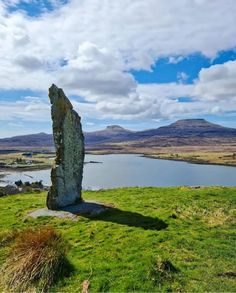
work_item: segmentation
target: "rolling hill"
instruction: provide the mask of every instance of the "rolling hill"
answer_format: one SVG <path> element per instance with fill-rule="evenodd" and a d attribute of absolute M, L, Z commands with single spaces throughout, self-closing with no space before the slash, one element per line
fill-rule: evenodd
<path fill-rule="evenodd" d="M 85 141 L 87 149 L 93 149 L 100 148 L 98 149 L 113 147 L 116 145 L 127 144 L 134 146 L 152 147 L 157 146 L 173 146 L 196 145 L 213 145 L 217 143 L 229 143 L 236 142 L 236 129 L 224 127 L 207 121 L 203 119 L 186 119 L 182 120 L 179 120 L 172 124 L 154 129 L 139 131 L 131 131 L 117 125 L 112 125 L 103 130 L 91 132 L 85 132 Z M 41 133 L 33 134 L 0 139 L 0 149 L 13 148 L 36 148 L 53 147 L 53 139 L 51 134 Z"/>

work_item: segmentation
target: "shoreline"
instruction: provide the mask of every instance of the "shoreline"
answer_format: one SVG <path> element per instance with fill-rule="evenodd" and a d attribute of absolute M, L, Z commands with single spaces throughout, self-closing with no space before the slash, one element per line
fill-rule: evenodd
<path fill-rule="evenodd" d="M 41 165 L 37 166 L 31 166 L 33 167 L 28 166 L 18 167 L 20 166 L 14 167 L 10 166 L 0 167 L 0 172 L 15 171 L 19 172 L 22 171 L 22 172 L 27 171 L 37 171 L 51 169 L 53 165 L 44 165 L 40 166 Z M 89 160 L 91 161 L 84 162 L 84 164 L 100 164 L 103 162 L 95 161 Z M 0 175 L 1 177 L 1 173 Z"/>
<path fill-rule="evenodd" d="M 0 172 L 6 172 L 10 171 L 15 172 L 13 171 L 18 172 L 22 172 L 20 171 L 24 172 L 27 171 L 25 172 L 32 171 L 37 171 L 51 169 L 51 166 L 47 165 L 49 166 L 42 166 L 26 167 L 2 167 L 0 168 Z M 1 177 L 1 173 L 0 175 Z"/>
<path fill-rule="evenodd" d="M 221 166 L 230 167 L 236 167 L 236 163 L 234 164 L 218 163 L 210 162 L 202 160 L 195 160 L 180 158 L 173 158 L 169 157 L 167 158 L 156 155 L 148 154 L 144 154 L 140 156 L 142 157 L 154 159 L 166 160 L 173 161 L 185 162 L 190 164 L 207 165 Z"/>
<path fill-rule="evenodd" d="M 180 158 L 172 157 L 164 157 L 157 155 L 153 154 L 149 154 L 140 152 L 130 152 L 126 151 L 122 152 L 111 152 L 106 150 L 104 151 L 99 152 L 97 151 L 90 151 L 87 153 L 85 154 L 96 155 L 114 155 L 119 154 L 136 155 L 142 157 L 148 158 L 165 160 L 174 161 L 187 162 L 185 163 L 204 165 L 210 165 L 232 167 L 236 167 L 236 162 L 233 164 L 229 163 L 211 162 L 208 161 L 203 159 L 192 159 L 184 158 L 178 157 Z M 181 155 L 179 154 L 178 154 L 179 156 Z"/>
<path fill-rule="evenodd" d="M 126 152 L 128 151 L 120 152 L 114 152 L 106 151 L 100 152 L 94 151 L 89 151 L 85 153 L 87 154 L 85 155 L 117 155 L 122 154 L 131 155 L 135 155 L 146 158 L 173 161 L 185 162 L 191 164 L 205 165 L 209 165 L 231 167 L 236 167 L 236 163 L 234 164 L 228 163 L 212 162 L 206 161 L 202 159 L 195 159 L 185 158 L 177 157 L 179 158 L 168 156 L 170 157 L 164 157 L 159 155 L 143 153 L 139 152 Z M 51 169 L 52 165 L 45 165 L 41 166 L 37 166 L 13 167 L 12 166 L 6 167 L 2 167 L 0 168 L 0 172 L 3 172 L 2 174 L 0 173 L 0 178 L 4 177 L 6 172 L 23 172 L 38 171 Z M 91 161 L 84 162 L 84 164 L 94 164 L 103 163 L 101 162 L 95 161 L 89 160 Z"/>

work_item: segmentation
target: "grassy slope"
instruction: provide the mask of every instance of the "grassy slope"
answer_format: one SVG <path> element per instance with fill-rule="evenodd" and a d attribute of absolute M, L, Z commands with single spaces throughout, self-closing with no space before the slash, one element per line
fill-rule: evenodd
<path fill-rule="evenodd" d="M 0 198 L 0 226 L 2 239 L 13 229 L 18 229 L 47 224 L 51 225 L 61 232 L 66 240 L 70 243 L 69 258 L 75 269 L 71 276 L 60 281 L 53 289 L 63 292 L 77 292 L 81 290 L 81 285 L 84 280 L 90 278 L 92 292 L 103 291 L 165 291 L 169 290 L 178 291 L 236 291 L 235 278 L 217 275 L 224 273 L 236 271 L 235 261 L 236 257 L 234 225 L 233 218 L 235 214 L 236 188 L 210 188 L 194 189 L 182 187 L 183 188 L 130 188 L 99 191 L 94 192 L 90 191 L 84 192 L 84 198 L 96 200 L 115 204 L 116 208 L 112 213 L 108 212 L 97 219 L 89 219 L 81 217 L 78 222 L 72 222 L 68 220 L 48 218 L 34 219 L 26 219 L 27 212 L 34 209 L 44 206 L 45 194 L 27 194 Z M 177 273 L 168 274 L 164 276 L 155 271 L 155 265 L 159 258 L 169 260 L 178 269 Z M 0 250 L 2 264 L 7 248 L 1 246 Z"/>

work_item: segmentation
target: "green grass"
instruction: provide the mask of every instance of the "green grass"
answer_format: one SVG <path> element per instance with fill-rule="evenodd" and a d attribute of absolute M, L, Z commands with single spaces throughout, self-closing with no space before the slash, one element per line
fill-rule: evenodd
<path fill-rule="evenodd" d="M 90 280 L 90 292 L 116 292 L 139 291 L 148 292 L 152 291 L 217 292 L 236 292 L 236 280 L 234 275 L 224 273 L 236 272 L 235 260 L 236 256 L 235 244 L 236 188 L 206 188 L 194 189 L 183 187 L 181 188 L 125 188 L 97 191 L 87 191 L 83 193 L 83 198 L 114 204 L 116 209 L 92 219 L 81 216 L 77 222 L 46 217 L 37 219 L 30 219 L 26 217 L 28 212 L 45 206 L 45 193 L 16 195 L 0 198 L 0 251 L 1 255 L 0 265 L 3 264 L 9 245 L 8 241 L 13 230 L 22 230 L 26 228 L 44 225 L 50 225 L 60 232 L 70 245 L 68 257 L 75 270 L 69 276 L 59 281 L 50 291 L 55 292 L 77 292 L 81 291 L 83 280 Z"/>

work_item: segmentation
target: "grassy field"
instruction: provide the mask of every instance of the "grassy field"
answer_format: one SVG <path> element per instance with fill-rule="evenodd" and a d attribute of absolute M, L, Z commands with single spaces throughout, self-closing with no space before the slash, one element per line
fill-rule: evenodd
<path fill-rule="evenodd" d="M 192 188 L 182 187 L 180 188 L 125 188 L 96 191 L 87 191 L 82 194 L 85 199 L 94 199 L 98 201 L 113 204 L 115 208 L 95 218 L 80 217 L 78 221 L 74 222 L 70 220 L 45 217 L 37 219 L 27 219 L 28 212 L 45 206 L 45 193 L 26 194 L 10 196 L 0 198 L 0 264 L 3 264 L 9 244 L 6 240 L 13 230 L 22 230 L 29 227 L 36 227 L 44 225 L 50 225 L 60 232 L 69 244 L 68 258 L 74 268 L 69 276 L 61 280 L 52 288 L 52 292 L 81 292 L 83 280 L 90 280 L 90 292 L 126 292 L 131 291 L 154 292 L 204 292 L 236 292 L 236 255 L 235 244 L 236 188 L 225 188 L 221 187 L 196 189 Z"/>

